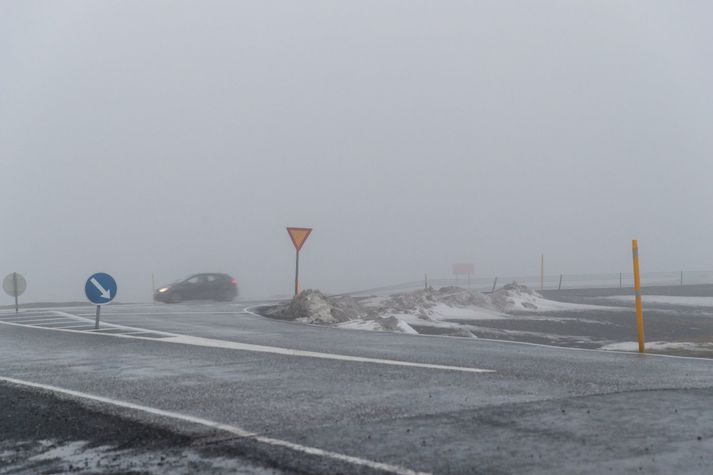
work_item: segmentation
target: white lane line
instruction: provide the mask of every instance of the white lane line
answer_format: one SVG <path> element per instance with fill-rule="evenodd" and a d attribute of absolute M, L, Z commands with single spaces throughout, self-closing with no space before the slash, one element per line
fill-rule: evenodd
<path fill-rule="evenodd" d="M 166 317 L 170 317 L 174 315 L 214 315 L 223 314 L 236 315 L 243 312 L 237 311 L 202 311 L 200 312 L 170 312 L 134 313 L 135 312 L 127 313 L 118 312 L 120 313 L 103 313 L 101 315 L 119 317 L 143 317 L 147 316 Z M 76 315 L 90 317 L 94 315 L 93 313 L 79 313 Z"/>
<path fill-rule="evenodd" d="M 495 370 L 456 366 L 452 366 L 373 358 L 344 355 L 331 353 L 325 353 L 268 346 L 248 344 L 230 341 L 205 338 L 144 329 L 108 324 L 113 327 L 139 331 L 145 333 L 158 334 L 163 338 L 144 337 L 118 333 L 103 333 L 92 330 L 85 331 L 59 328 L 33 327 L 44 330 L 77 333 L 88 335 L 95 335 L 142 340 L 157 342 L 163 342 L 213 348 L 227 349 L 263 353 L 334 360 L 395 366 L 476 373 L 494 373 Z M 25 325 L 0 321 L 0 324 L 29 327 Z"/>
<path fill-rule="evenodd" d="M 11 322 L 12 323 L 35 324 L 40 324 L 56 322 L 64 322 L 77 321 L 64 317 L 53 317 L 55 318 L 32 319 L 23 320 L 19 321 Z"/>
<path fill-rule="evenodd" d="M 200 425 L 227 432 L 242 438 L 251 439 L 267 445 L 286 448 L 294 451 L 347 463 L 353 465 L 384 471 L 397 475 L 427 475 L 427 472 L 420 472 L 395 465 L 379 462 L 303 445 L 279 439 L 262 436 L 244 429 L 237 426 L 225 424 L 198 417 L 141 405 L 86 393 L 38 383 L 0 376 L 0 381 L 17 385 L 35 388 L 58 393 L 78 398 L 90 400 L 160 416 Z"/>
<path fill-rule="evenodd" d="M 51 327 L 59 330 L 62 329 L 71 329 L 82 328 L 91 329 L 94 327 L 88 324 L 83 324 L 81 325 L 68 326 L 58 327 Z"/>
<path fill-rule="evenodd" d="M 59 317 L 56 315 L 38 316 L 34 315 L 30 315 L 30 316 L 19 317 L 9 318 L 4 318 L 0 319 L 0 320 L 7 321 L 13 321 L 17 322 L 34 320 L 51 319 L 55 319 Z"/>
<path fill-rule="evenodd" d="M 495 370 L 481 369 L 477 368 L 431 364 L 363 357 L 298 350 L 276 347 L 248 344 L 236 342 L 183 335 L 175 335 L 177 336 L 161 339 L 164 342 L 184 344 L 207 347 L 233 349 L 247 351 L 316 358 L 355 362 L 383 364 L 385 365 L 413 367 L 444 370 L 479 373 L 491 373 Z"/>

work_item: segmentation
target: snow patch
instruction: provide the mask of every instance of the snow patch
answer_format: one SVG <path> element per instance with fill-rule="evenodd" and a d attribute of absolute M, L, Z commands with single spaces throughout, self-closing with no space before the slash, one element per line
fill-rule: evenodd
<path fill-rule="evenodd" d="M 696 307 L 713 307 L 713 297 L 698 297 L 676 296 L 652 295 L 644 295 L 643 300 L 645 304 L 649 303 L 656 304 Z M 600 298 L 604 300 L 630 303 L 632 306 L 635 302 L 633 295 L 622 295 L 618 296 L 604 297 Z"/>
<path fill-rule="evenodd" d="M 417 334 L 415 327 L 433 327 L 454 329 L 450 334 L 474 337 L 466 324 L 470 321 L 508 319 L 517 314 L 613 308 L 603 306 L 562 303 L 545 299 L 542 295 L 526 286 L 512 282 L 488 296 L 477 291 L 457 287 L 431 288 L 394 294 L 389 296 L 370 297 L 358 300 L 347 296 L 328 297 L 317 290 L 304 290 L 288 304 L 265 311 L 267 316 L 298 321 L 311 324 L 332 325 L 340 328 Z"/>
<path fill-rule="evenodd" d="M 695 352 L 700 351 L 713 351 L 713 343 L 679 342 L 653 341 L 644 343 L 647 350 L 655 351 L 678 350 L 691 351 Z M 634 352 L 638 351 L 638 342 L 634 341 L 627 341 L 608 344 L 601 347 L 602 350 L 621 351 L 627 351 Z"/>
<path fill-rule="evenodd" d="M 598 310 L 621 310 L 621 307 L 612 307 L 600 305 L 592 305 L 571 303 L 555 301 L 544 298 L 542 295 L 527 286 L 516 283 L 506 285 L 490 295 L 494 306 L 501 311 L 507 313 L 519 313 L 524 312 L 529 313 L 552 312 Z"/>

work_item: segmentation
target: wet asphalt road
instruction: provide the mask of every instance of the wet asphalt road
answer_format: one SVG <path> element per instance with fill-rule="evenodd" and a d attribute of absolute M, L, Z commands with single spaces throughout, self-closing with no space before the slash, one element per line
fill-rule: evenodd
<path fill-rule="evenodd" d="M 322 358 L 169 342 L 169 336 L 128 329 L 106 330 L 123 336 L 84 333 L 82 328 L 75 332 L 0 324 L 0 376 L 54 386 L 227 424 L 274 439 L 390 465 L 393 469 L 441 473 L 624 473 L 706 473 L 713 459 L 713 362 L 709 360 L 589 351 L 459 338 L 415 336 L 332 329 L 268 320 L 245 312 L 244 304 L 209 304 L 110 306 L 103 311 L 104 321 L 143 329 L 242 343 L 323 353 Z M 269 460 L 272 468 L 305 473 L 378 473 L 375 467 L 244 439 L 234 464 Z M 138 411 L 91 403 L 120 416 L 201 438 L 215 429 Z M 333 354 L 465 368 L 487 369 L 489 373 L 330 359 Z M 44 326 L 66 327 L 60 316 L 52 323 L 52 313 L 28 313 Z M 94 313 L 90 307 L 61 309 L 68 314 L 90 318 Z"/>

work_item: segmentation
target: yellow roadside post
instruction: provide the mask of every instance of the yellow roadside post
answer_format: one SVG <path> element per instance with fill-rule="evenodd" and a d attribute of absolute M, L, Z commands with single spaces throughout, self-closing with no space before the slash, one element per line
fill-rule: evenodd
<path fill-rule="evenodd" d="M 638 346 L 640 354 L 645 352 L 644 322 L 643 319 L 643 311 L 641 290 L 639 264 L 638 241 L 636 240 L 632 240 L 633 265 L 634 271 L 634 290 L 636 302 L 636 316 L 638 336 Z"/>

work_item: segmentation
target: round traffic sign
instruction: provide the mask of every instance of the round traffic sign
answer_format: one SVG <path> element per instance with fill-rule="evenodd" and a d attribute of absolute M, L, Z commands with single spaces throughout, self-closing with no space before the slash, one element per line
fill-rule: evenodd
<path fill-rule="evenodd" d="M 109 303 L 115 298 L 117 291 L 117 284 L 113 277 L 105 273 L 96 273 L 89 277 L 85 284 L 85 293 L 89 301 L 97 305 L 101 305 Z"/>
<path fill-rule="evenodd" d="M 25 291 L 27 287 L 27 283 L 25 278 L 21 274 L 17 273 L 11 273 L 4 278 L 3 283 L 3 288 L 6 293 L 12 297 L 16 297 L 22 295 Z"/>

